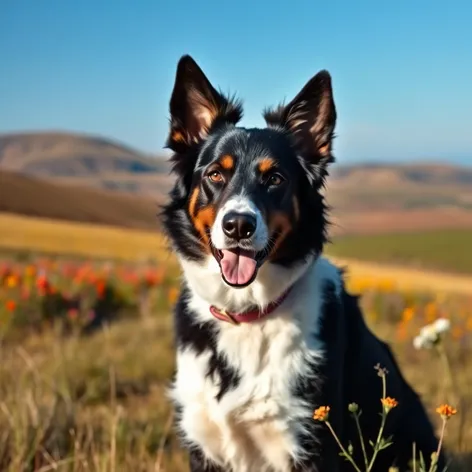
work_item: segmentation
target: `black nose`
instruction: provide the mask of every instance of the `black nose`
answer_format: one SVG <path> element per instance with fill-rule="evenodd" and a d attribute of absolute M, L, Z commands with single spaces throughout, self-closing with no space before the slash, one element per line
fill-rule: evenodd
<path fill-rule="evenodd" d="M 249 238 L 253 235 L 256 229 L 256 219 L 252 215 L 240 213 L 230 212 L 223 217 L 222 225 L 223 229 L 226 236 L 233 239 L 238 240 Z"/>

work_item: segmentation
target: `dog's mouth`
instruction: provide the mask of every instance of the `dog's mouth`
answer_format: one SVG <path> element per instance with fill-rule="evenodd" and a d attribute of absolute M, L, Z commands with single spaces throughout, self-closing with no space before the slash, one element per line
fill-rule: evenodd
<path fill-rule="evenodd" d="M 265 260 L 267 251 L 255 251 L 237 247 L 229 249 L 219 249 L 213 248 L 213 254 L 220 267 L 222 277 L 227 284 L 236 288 L 242 288 L 251 284 L 256 278 L 258 270 Z"/>

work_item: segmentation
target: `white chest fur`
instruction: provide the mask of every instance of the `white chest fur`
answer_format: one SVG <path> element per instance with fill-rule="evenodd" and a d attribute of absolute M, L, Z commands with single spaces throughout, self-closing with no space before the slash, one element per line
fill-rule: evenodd
<path fill-rule="evenodd" d="M 236 387 L 229 390 L 220 400 L 216 400 L 221 378 L 207 376 L 210 350 L 198 355 L 190 348 L 177 353 L 177 375 L 172 395 L 182 408 L 180 427 L 185 438 L 192 444 L 198 445 L 209 459 L 235 472 L 289 472 L 291 462 L 301 459 L 304 451 L 300 450 L 297 441 L 297 435 L 311 417 L 313 407 L 294 395 L 294 386 L 298 379 L 312 375 L 312 366 L 322 358 L 322 353 L 315 349 L 310 339 L 310 324 L 314 324 L 323 304 L 323 285 L 326 280 L 333 280 L 339 288 L 339 274 L 336 268 L 324 259 L 319 259 L 308 268 L 283 304 L 267 318 L 260 322 L 235 326 L 228 323 L 221 324 L 216 344 L 218 352 L 239 375 L 239 381 Z M 208 312 L 208 304 L 196 294 L 192 294 L 192 308 Z M 313 385 L 316 389 L 317 378 L 313 378 Z"/>

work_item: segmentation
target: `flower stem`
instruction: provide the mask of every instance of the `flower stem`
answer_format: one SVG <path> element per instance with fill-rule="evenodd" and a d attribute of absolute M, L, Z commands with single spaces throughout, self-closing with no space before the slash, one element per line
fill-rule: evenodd
<path fill-rule="evenodd" d="M 337 443 L 342 452 L 345 456 L 347 459 L 352 465 L 356 471 L 357 472 L 362 472 L 357 465 L 350 454 L 348 453 L 340 441 L 334 430 L 329 422 L 330 421 L 325 422 L 330 431 Z"/>
<path fill-rule="evenodd" d="M 461 413 L 460 416 L 460 422 L 458 430 L 458 439 L 457 437 L 458 450 L 461 451 L 463 442 L 463 432 L 466 418 L 465 407 L 464 403 L 458 392 L 459 390 L 453 374 L 453 370 L 450 362 L 449 357 L 445 348 L 442 341 L 441 341 L 436 345 L 436 349 L 441 359 L 447 378 L 450 390 L 453 397 L 453 401 L 455 402 Z"/>
<path fill-rule="evenodd" d="M 382 417 L 381 424 L 377 438 L 375 443 L 374 450 L 371 460 L 367 468 L 367 472 L 371 471 L 378 453 L 379 451 L 379 446 L 383 433 L 386 421 L 387 413 L 383 407 L 382 412 Z M 382 388 L 383 392 L 382 395 L 382 399 L 386 399 L 386 376 L 382 374 Z"/>
<path fill-rule="evenodd" d="M 413 446 L 413 472 L 417 472 L 416 463 L 416 442 L 414 442 L 412 448 Z"/>
<path fill-rule="evenodd" d="M 366 470 L 368 470 L 368 464 L 369 464 L 367 455 L 365 447 L 365 444 L 360 425 L 358 412 L 353 414 L 354 417 L 359 436 L 362 450 L 365 464 Z"/>
<path fill-rule="evenodd" d="M 429 472 L 434 472 L 436 467 L 435 468 L 438 458 L 439 460 L 439 455 L 441 450 L 444 437 L 446 424 L 447 420 L 446 418 L 443 418 L 443 421 L 438 446 L 436 453 L 436 458 L 434 459 L 432 458 L 430 466 Z"/>

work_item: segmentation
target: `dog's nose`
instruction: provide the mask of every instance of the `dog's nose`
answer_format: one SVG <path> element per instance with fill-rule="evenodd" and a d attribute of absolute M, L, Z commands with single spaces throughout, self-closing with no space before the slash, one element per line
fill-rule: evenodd
<path fill-rule="evenodd" d="M 222 225 L 223 231 L 227 237 L 238 240 L 250 238 L 254 233 L 256 229 L 256 218 L 249 214 L 230 212 L 223 217 Z"/>

